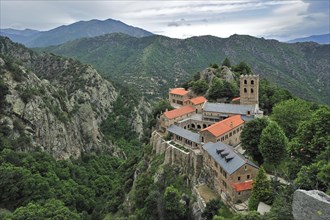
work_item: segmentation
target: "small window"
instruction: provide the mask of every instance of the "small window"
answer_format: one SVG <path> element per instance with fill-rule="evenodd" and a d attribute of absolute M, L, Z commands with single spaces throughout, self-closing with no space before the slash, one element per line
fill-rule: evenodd
<path fill-rule="evenodd" d="M 254 93 L 254 91 L 252 87 L 250 91 L 252 92 L 250 93 Z"/>
<path fill-rule="evenodd" d="M 247 80 L 244 80 L 244 84 L 247 84 Z"/>
<path fill-rule="evenodd" d="M 244 170 L 246 171 L 247 170 L 247 166 L 244 166 Z"/>
<path fill-rule="evenodd" d="M 245 87 L 244 89 L 244 93 L 247 93 L 247 89 Z"/>
<path fill-rule="evenodd" d="M 240 175 L 239 177 L 238 175 L 238 181 L 242 180 L 241 179 Z"/>
<path fill-rule="evenodd" d="M 247 179 L 250 179 L 250 175 L 247 175 Z"/>
<path fill-rule="evenodd" d="M 251 112 L 249 111 L 247 111 L 247 113 L 249 116 Z"/>
<path fill-rule="evenodd" d="M 254 85 L 254 80 L 251 80 L 251 85 Z"/>
<path fill-rule="evenodd" d="M 238 192 L 238 195 L 242 194 L 240 193 L 242 192 Z"/>

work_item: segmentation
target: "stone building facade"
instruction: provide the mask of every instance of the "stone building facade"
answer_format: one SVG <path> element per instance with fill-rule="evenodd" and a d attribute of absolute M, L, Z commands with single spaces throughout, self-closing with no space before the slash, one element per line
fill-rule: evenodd
<path fill-rule="evenodd" d="M 170 134 L 171 140 L 160 146 L 167 146 L 165 154 L 169 161 L 181 161 L 179 165 L 186 166 L 181 162 L 184 160 L 195 165 L 188 166 L 200 169 L 194 171 L 195 174 L 208 173 L 207 184 L 211 187 L 225 200 L 232 204 L 247 200 L 251 192 L 253 180 L 257 173 L 258 167 L 232 148 L 240 143 L 240 136 L 245 122 L 253 119 L 262 116 L 263 112 L 259 110 L 258 100 L 259 88 L 259 76 L 241 76 L 240 81 L 240 93 L 241 97 L 237 97 L 231 104 L 225 103 L 210 103 L 202 96 L 191 98 L 189 92 L 182 88 L 169 89 L 169 100 L 171 104 L 175 109 L 171 111 L 166 111 L 161 115 L 159 123 L 159 130 Z"/>
<path fill-rule="evenodd" d="M 222 198 L 234 203 L 247 200 L 251 192 L 253 180 L 251 180 L 257 176 L 258 166 L 247 160 L 246 160 L 244 156 L 237 152 L 230 146 L 220 142 L 214 143 L 208 143 L 202 146 L 204 158 L 203 163 L 203 167 L 208 167 L 211 172 L 213 177 L 209 183 L 217 192 Z"/>
<path fill-rule="evenodd" d="M 200 139 L 201 143 L 205 143 L 212 142 L 214 143 L 220 141 L 226 144 L 228 144 L 232 146 L 235 146 L 240 143 L 240 135 L 243 129 L 244 123 L 244 121 L 242 120 L 240 115 L 235 115 L 214 124 L 200 131 Z"/>
<path fill-rule="evenodd" d="M 183 106 L 183 107 L 169 111 L 164 112 L 160 117 L 159 123 L 159 129 L 164 132 L 166 131 L 166 129 L 175 123 L 182 120 L 187 118 L 195 114 L 196 110 L 193 106 Z"/>
<path fill-rule="evenodd" d="M 183 88 L 171 88 L 173 89 L 169 89 L 169 100 L 171 105 L 176 106 L 183 106 L 185 100 L 189 99 L 189 91 L 188 91 Z"/>
<path fill-rule="evenodd" d="M 240 104 L 243 105 L 255 105 L 259 103 L 259 76 L 257 75 L 241 75 L 240 78 Z"/>

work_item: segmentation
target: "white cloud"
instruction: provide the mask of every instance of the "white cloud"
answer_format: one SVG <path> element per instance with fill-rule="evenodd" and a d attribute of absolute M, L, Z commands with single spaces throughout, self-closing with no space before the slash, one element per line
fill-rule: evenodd
<path fill-rule="evenodd" d="M 188 36 L 197 35 L 204 35 L 208 34 L 223 37 L 227 37 L 235 33 L 259 36 L 289 37 L 299 35 L 309 35 L 316 34 L 327 31 L 329 26 L 329 8 L 324 8 L 321 4 L 308 1 L 299 0 L 291 1 L 281 1 L 277 0 L 271 1 L 252 0 L 230 1 L 162 1 L 75 1 L 5 1 L 1 0 L 1 28 L 8 27 L 23 27 L 46 30 L 64 24 L 69 24 L 81 20 L 85 20 L 98 19 L 102 20 L 110 18 L 120 20 L 127 24 L 143 28 L 150 31 L 172 37 L 184 38 Z"/>

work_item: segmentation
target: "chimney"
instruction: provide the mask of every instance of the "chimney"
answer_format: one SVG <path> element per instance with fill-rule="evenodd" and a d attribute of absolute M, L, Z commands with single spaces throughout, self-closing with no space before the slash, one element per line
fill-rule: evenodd
<path fill-rule="evenodd" d="M 232 129 L 233 125 L 233 122 L 230 122 L 230 126 Z"/>

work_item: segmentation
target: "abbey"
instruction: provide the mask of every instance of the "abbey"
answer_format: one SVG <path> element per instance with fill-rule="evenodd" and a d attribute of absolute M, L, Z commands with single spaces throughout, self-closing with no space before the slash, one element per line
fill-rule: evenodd
<path fill-rule="evenodd" d="M 176 143 L 171 147 L 180 146 L 188 149 L 194 159 L 195 174 L 200 174 L 200 170 L 207 170 L 209 176 L 205 183 L 215 190 L 224 201 L 231 204 L 243 202 L 248 199 L 253 187 L 253 179 L 256 175 L 259 167 L 245 158 L 237 149 L 240 143 L 240 135 L 243 129 L 245 123 L 258 117 L 262 117 L 263 113 L 259 108 L 259 75 L 242 75 L 240 78 L 240 97 L 236 98 L 230 103 L 211 103 L 204 97 L 191 97 L 190 92 L 182 88 L 169 89 L 169 100 L 174 110 L 164 112 L 160 117 L 159 121 L 158 132 L 170 137 L 170 143 Z"/>

